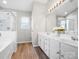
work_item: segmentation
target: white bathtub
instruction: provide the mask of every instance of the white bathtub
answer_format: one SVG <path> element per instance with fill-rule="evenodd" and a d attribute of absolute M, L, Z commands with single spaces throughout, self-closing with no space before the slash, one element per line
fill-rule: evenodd
<path fill-rule="evenodd" d="M 17 31 L 0 31 L 1 36 L 0 37 L 0 52 L 6 48 L 10 43 L 14 41 L 15 43 L 17 38 L 15 37 L 17 37 L 16 32 Z"/>

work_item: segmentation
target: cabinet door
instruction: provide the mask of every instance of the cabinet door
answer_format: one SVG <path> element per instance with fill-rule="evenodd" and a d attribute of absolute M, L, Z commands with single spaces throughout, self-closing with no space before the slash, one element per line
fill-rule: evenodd
<path fill-rule="evenodd" d="M 41 35 L 38 35 L 38 44 L 40 47 L 41 41 Z"/>
<path fill-rule="evenodd" d="M 50 40 L 51 39 L 47 38 L 45 40 L 45 52 L 48 57 L 51 55 L 49 54 L 50 52 Z"/>
<path fill-rule="evenodd" d="M 78 48 L 76 47 L 71 46 L 63 43 L 61 43 L 61 53 L 60 58 L 63 59 L 78 59 Z"/>
<path fill-rule="evenodd" d="M 41 43 L 41 48 L 44 52 L 45 48 L 45 42 L 46 36 L 42 36 Z"/>
<path fill-rule="evenodd" d="M 56 39 L 55 41 L 55 38 L 54 38 L 50 40 L 50 59 L 59 59 L 59 53 L 60 55 L 59 50 L 59 43 Z"/>

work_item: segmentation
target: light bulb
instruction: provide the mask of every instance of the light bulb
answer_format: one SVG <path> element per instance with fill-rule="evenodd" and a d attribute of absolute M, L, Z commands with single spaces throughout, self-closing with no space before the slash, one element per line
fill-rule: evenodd
<path fill-rule="evenodd" d="M 1 1 L 4 3 L 2 4 L 7 4 L 7 1 L 5 0 Z"/>
<path fill-rule="evenodd" d="M 67 13 L 69 12 L 65 12 L 65 15 L 69 14 Z"/>

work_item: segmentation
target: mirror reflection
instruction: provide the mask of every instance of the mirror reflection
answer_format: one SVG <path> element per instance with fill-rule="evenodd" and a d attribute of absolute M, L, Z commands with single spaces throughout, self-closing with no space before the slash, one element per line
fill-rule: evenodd
<path fill-rule="evenodd" d="M 61 26 L 64 27 L 66 32 L 71 32 L 71 31 L 75 33 L 76 34 L 78 34 L 78 10 L 76 10 L 66 16 L 64 17 L 58 17 L 58 19 L 57 26 Z"/>

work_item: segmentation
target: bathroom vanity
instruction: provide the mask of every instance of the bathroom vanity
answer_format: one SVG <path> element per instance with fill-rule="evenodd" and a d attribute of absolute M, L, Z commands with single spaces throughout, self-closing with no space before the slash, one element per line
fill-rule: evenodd
<path fill-rule="evenodd" d="M 57 34 L 53 33 L 38 33 L 38 44 L 40 47 L 45 53 L 49 58 L 50 59 L 78 59 L 78 42 L 76 39 L 75 41 L 73 40 L 72 39 L 69 35 L 65 35 L 65 34 L 58 36 Z"/>

